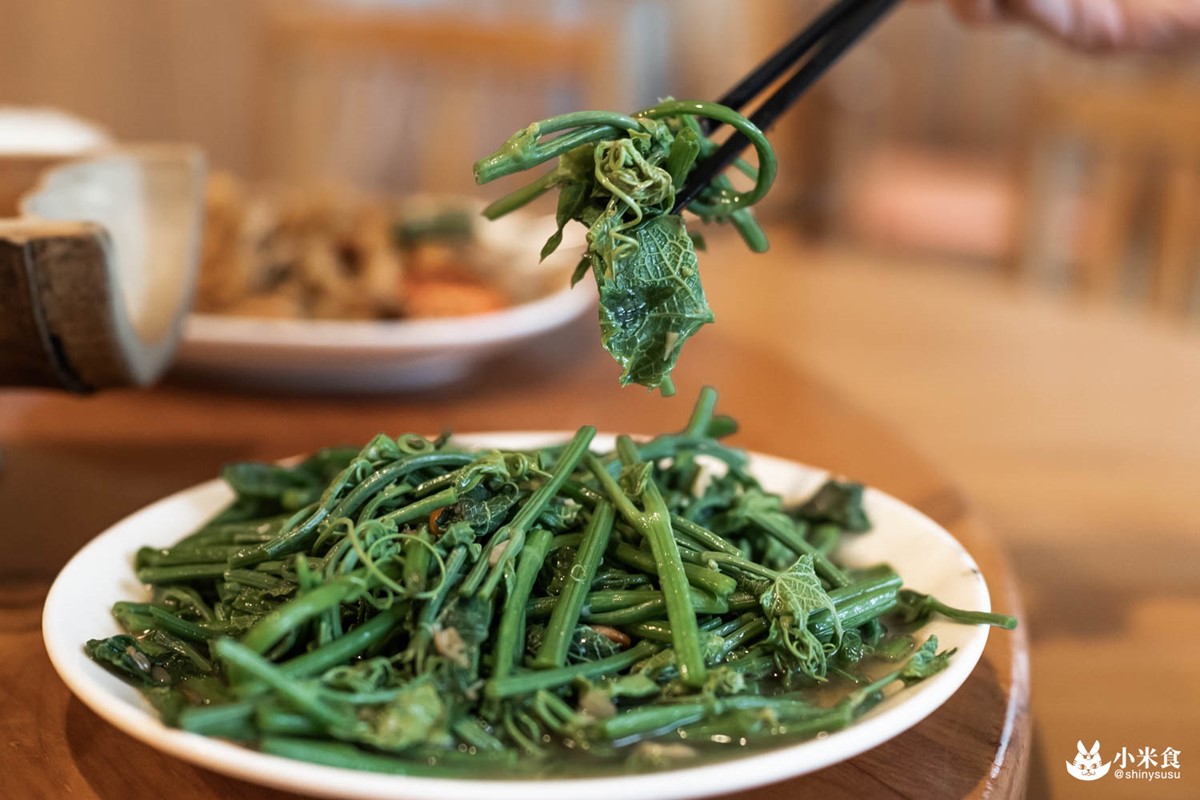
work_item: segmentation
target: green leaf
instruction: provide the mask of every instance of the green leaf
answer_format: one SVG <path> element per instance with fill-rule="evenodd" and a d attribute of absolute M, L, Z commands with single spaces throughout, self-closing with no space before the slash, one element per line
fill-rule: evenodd
<path fill-rule="evenodd" d="M 789 615 L 800 623 L 805 622 L 812 612 L 825 608 L 837 620 L 836 608 L 815 573 L 812 556 L 803 555 L 787 570 L 778 574 L 769 587 L 760 597 L 760 603 L 766 614 L 773 619 Z M 841 631 L 839 626 L 836 633 L 840 640 Z"/>
<path fill-rule="evenodd" d="M 539 261 L 543 261 L 555 252 L 562 242 L 563 234 L 563 228 L 559 227 L 547 240 L 543 246 L 539 254 Z M 561 198 L 566 195 L 560 195 Z"/>
<path fill-rule="evenodd" d="M 586 204 L 592 188 L 592 181 L 572 177 L 562 180 L 556 212 L 556 230 L 547 241 L 540 252 L 540 260 L 544 260 L 552 254 L 561 244 L 565 227 L 569 222 L 577 218 Z"/>
<path fill-rule="evenodd" d="M 369 728 L 352 736 L 357 740 L 391 752 L 400 752 L 422 744 L 433 744 L 448 737 L 449 711 L 434 683 L 430 680 L 419 678 L 400 689 L 391 701 L 381 706 L 366 719 Z"/>
<path fill-rule="evenodd" d="M 684 127 L 676 133 L 669 149 L 665 167 L 671 178 L 673 186 L 676 190 L 682 188 L 702 149 L 701 138 L 700 134 L 692 128 Z"/>
<path fill-rule="evenodd" d="M 724 527 L 735 529 L 747 524 L 770 520 L 792 530 L 796 525 L 782 512 L 782 500 L 780 496 L 768 493 L 758 488 L 748 488 L 736 498 L 736 503 L 728 512 L 722 522 Z"/>
<path fill-rule="evenodd" d="M 611 275 L 597 268 L 597 259 L 592 257 L 599 287 L 601 338 L 604 347 L 622 367 L 621 384 L 637 383 L 654 389 L 668 381 L 684 343 L 713 317 L 700 283 L 695 251 L 680 216 L 659 216 L 644 223 L 631 234 L 637 247 L 622 249 L 615 243 L 601 260 L 611 265 Z"/>
<path fill-rule="evenodd" d="M 760 597 L 760 604 L 771 623 L 770 640 L 776 647 L 777 655 L 789 666 L 812 678 L 822 679 L 826 669 L 826 648 L 808 629 L 807 624 L 812 613 L 822 609 L 828 610 L 835 624 L 835 635 L 831 650 L 836 650 L 842 636 L 842 629 L 834 605 L 815 572 L 812 558 L 806 555 L 800 557 L 789 569 L 777 575 Z"/>
<path fill-rule="evenodd" d="M 359 448 L 347 447 L 327 447 L 316 451 L 299 465 L 298 469 L 310 474 L 323 486 L 329 483 L 339 473 L 347 467 L 359 453 Z"/>
<path fill-rule="evenodd" d="M 545 507 L 537 519 L 537 524 L 550 530 L 554 533 L 565 533 L 570 531 L 575 525 L 583 506 L 570 499 L 556 497 L 547 502 Z"/>
<path fill-rule="evenodd" d="M 454 515 L 449 519 L 438 522 L 440 528 L 459 521 L 464 521 L 470 525 L 476 536 L 481 536 L 492 532 L 501 526 L 510 516 L 509 512 L 523 496 L 516 485 L 512 483 L 502 483 L 493 494 L 477 489 L 453 506 Z M 482 496 L 476 497 L 476 492 Z"/>
<path fill-rule="evenodd" d="M 286 492 L 296 489 L 315 488 L 319 486 L 317 478 L 311 474 L 298 468 L 283 467 L 272 464 L 252 462 L 228 464 L 222 470 L 222 477 L 238 496 L 245 498 L 278 499 Z"/>
<path fill-rule="evenodd" d="M 196 666 L 181 654 L 155 645 L 150 642 L 143 643 L 129 635 L 117 635 L 106 639 L 86 641 L 85 652 L 91 659 L 124 677 L 127 681 L 144 687 L 169 686 L 177 683 L 184 678 L 198 673 Z"/>
<path fill-rule="evenodd" d="M 570 285 L 572 288 L 587 275 L 591 267 L 592 257 L 589 252 L 585 252 L 578 263 L 571 276 Z"/>
<path fill-rule="evenodd" d="M 907 686 L 925 679 L 943 670 L 948 666 L 950 657 L 957 651 L 953 649 L 937 653 L 938 641 L 936 636 L 931 635 L 921 647 L 917 650 L 899 673 L 898 677 Z"/>
<path fill-rule="evenodd" d="M 635 497 L 640 497 L 644 491 L 648 481 L 652 479 L 653 465 L 646 461 L 622 466 L 618 478 L 619 485 L 626 494 Z"/>
<path fill-rule="evenodd" d="M 865 654 L 865 649 L 859 629 L 852 629 L 844 632 L 841 644 L 837 652 L 837 658 L 840 666 L 849 667 L 861 661 Z"/>
<path fill-rule="evenodd" d="M 863 506 L 863 485 L 852 482 L 843 482 L 831 479 L 821 486 L 814 495 L 797 509 L 796 513 L 802 518 L 816 522 L 831 522 L 853 532 L 862 532 L 870 530 L 871 524 Z"/>
<path fill-rule="evenodd" d="M 445 652 L 438 646 L 439 653 L 446 658 L 448 676 L 459 693 L 466 696 L 478 680 L 482 644 L 487 640 L 494 610 L 491 603 L 476 595 L 469 598 L 459 597 L 445 608 L 439 618 L 440 633 L 435 634 L 435 644 L 444 633 L 447 641 L 457 647 L 461 647 L 461 653 Z"/>

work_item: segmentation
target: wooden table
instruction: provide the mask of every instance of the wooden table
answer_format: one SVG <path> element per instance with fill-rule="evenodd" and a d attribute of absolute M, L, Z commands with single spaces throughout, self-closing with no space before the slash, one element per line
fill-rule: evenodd
<path fill-rule="evenodd" d="M 971 550 L 989 581 L 997 610 L 1020 614 L 1007 562 L 954 485 L 896 436 L 811 377 L 791 368 L 766 349 L 745 347 L 713 327 L 691 343 L 678 372 L 679 395 L 672 400 L 615 385 L 616 367 L 598 350 L 593 322 L 585 320 L 531 352 L 494 363 L 479 380 L 437 392 L 390 398 L 332 398 L 238 394 L 174 382 L 146 392 L 116 392 L 85 398 L 13 391 L 0 395 L 0 442 L 5 458 L 0 480 L 3 563 L 0 580 L 0 798 L 226 798 L 283 796 L 175 761 L 116 731 L 73 698 L 52 671 L 41 644 L 40 607 L 51 579 L 70 554 L 104 527 L 150 501 L 214 475 L 222 463 L 233 459 L 281 457 L 330 443 L 363 441 L 376 432 L 572 428 L 587 422 L 615 431 L 652 432 L 680 426 L 703 380 L 721 389 L 720 409 L 743 423 L 735 441 L 745 447 L 788 456 L 857 477 L 902 498 L 948 527 Z M 1026 639 L 1020 631 L 992 633 L 982 661 L 964 687 L 946 705 L 917 727 L 859 758 L 803 778 L 741 795 L 756 800 L 810 796 L 828 798 L 995 798 L 1023 796 L 1029 733 Z"/>
<path fill-rule="evenodd" d="M 714 238 L 704 279 L 721 327 L 748 347 L 769 348 L 787 364 L 842 394 L 928 455 L 964 492 L 1010 558 L 1023 600 L 1033 685 L 1030 796 L 1123 800 L 1130 797 L 1183 800 L 1200 797 L 1200 767 L 1184 767 L 1179 780 L 1136 784 L 1107 778 L 1085 786 L 1067 774 L 1062 761 L 1073 757 L 1077 739 L 1100 740 L 1102 754 L 1148 747 L 1200 754 L 1200 639 L 1190 633 L 1200 629 L 1200 497 L 1200 317 L 1184 322 L 1156 317 L 1132 298 L 1124 303 L 1093 302 L 1039 285 L 1013 285 L 979 264 L 939 263 L 925 257 L 800 242 L 773 230 L 771 252 L 755 259 L 740 257 L 737 243 Z"/>

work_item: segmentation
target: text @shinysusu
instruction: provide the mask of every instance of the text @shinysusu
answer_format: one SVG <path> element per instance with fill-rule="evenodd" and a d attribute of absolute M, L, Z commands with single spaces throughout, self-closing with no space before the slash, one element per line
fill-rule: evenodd
<path fill-rule="evenodd" d="M 1091 747 L 1086 747 L 1080 739 L 1073 760 L 1065 761 L 1066 771 L 1079 781 L 1095 781 L 1110 775 L 1113 779 L 1140 781 L 1179 780 L 1182 774 L 1180 761 L 1181 751 L 1168 745 L 1161 748 L 1147 745 L 1133 748 L 1124 745 L 1107 761 L 1102 757 L 1099 740 L 1094 741 Z"/>

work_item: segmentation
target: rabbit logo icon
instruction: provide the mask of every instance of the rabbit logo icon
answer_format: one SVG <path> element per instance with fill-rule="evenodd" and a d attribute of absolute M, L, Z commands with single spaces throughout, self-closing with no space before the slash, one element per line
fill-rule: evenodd
<path fill-rule="evenodd" d="M 1068 773 L 1075 778 L 1082 781 L 1094 781 L 1104 776 L 1108 773 L 1111 762 L 1102 764 L 1099 752 L 1099 744 L 1098 740 L 1094 742 L 1090 750 L 1086 749 L 1081 740 L 1076 742 L 1078 750 L 1073 762 L 1065 762 Z"/>

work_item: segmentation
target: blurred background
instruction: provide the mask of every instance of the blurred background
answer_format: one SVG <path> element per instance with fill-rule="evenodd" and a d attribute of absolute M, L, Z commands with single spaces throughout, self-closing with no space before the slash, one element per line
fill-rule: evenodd
<path fill-rule="evenodd" d="M 633 110 L 666 95 L 712 98 L 822 5 L 815 0 L 761 0 L 747 6 L 704 0 L 614 0 L 600 4 L 569 0 L 455 2 L 451 0 L 344 0 L 326 3 L 99 0 L 85 4 L 5 2 L 0 41 L 0 101 L 58 106 L 104 125 L 118 140 L 187 140 L 203 146 L 213 166 L 254 180 L 335 181 L 382 192 L 473 191 L 468 164 L 527 121 L 584 106 Z M 1196 316 L 1194 219 L 1197 188 L 1198 57 L 1192 54 L 1094 58 L 1067 51 L 1031 31 L 1005 28 L 966 31 L 939 2 L 910 2 L 854 52 L 772 136 L 785 168 L 765 210 L 813 237 L 943 257 L 1053 285 L 1145 304 L 1169 314 Z"/>
<path fill-rule="evenodd" d="M 886 421 L 934 459 L 982 510 L 1016 563 L 1033 644 L 1036 781 L 1029 796 L 1071 795 L 1058 759 L 1071 756 L 1077 738 L 1187 748 L 1196 721 L 1176 712 L 1200 699 L 1200 647 L 1162 643 L 1200 627 L 1200 514 L 1195 483 L 1200 465 L 1200 50 L 1168 55 L 1086 56 L 1018 27 L 964 28 L 940 2 L 905 2 L 807 97 L 772 134 L 781 167 L 777 187 L 761 209 L 780 254 L 760 266 L 722 246 L 703 264 L 717 319 L 747 340 L 785 351 L 786 358 Z M 430 191 L 493 195 L 506 187 L 474 188 L 469 164 L 531 120 L 582 107 L 634 110 L 664 96 L 714 98 L 824 5 L 813 0 L 607 0 L 389 0 L 306 3 L 258 0 L 92 0 L 86 3 L 0 1 L 0 103 L 58 107 L 100 124 L 118 141 L 189 140 L 206 150 L 212 167 L 252 183 L 346 185 L 391 196 Z M 1152 680 L 1130 681 L 1131 662 L 1164 653 Z M 1096 694 L 1096 684 L 1124 687 L 1128 701 L 1116 708 Z M 755 324 L 768 314 L 793 321 L 784 332 Z M 1154 797 L 1187 796 L 1187 787 L 1165 785 Z M 1088 796 L 1121 797 L 1111 781 Z"/>

